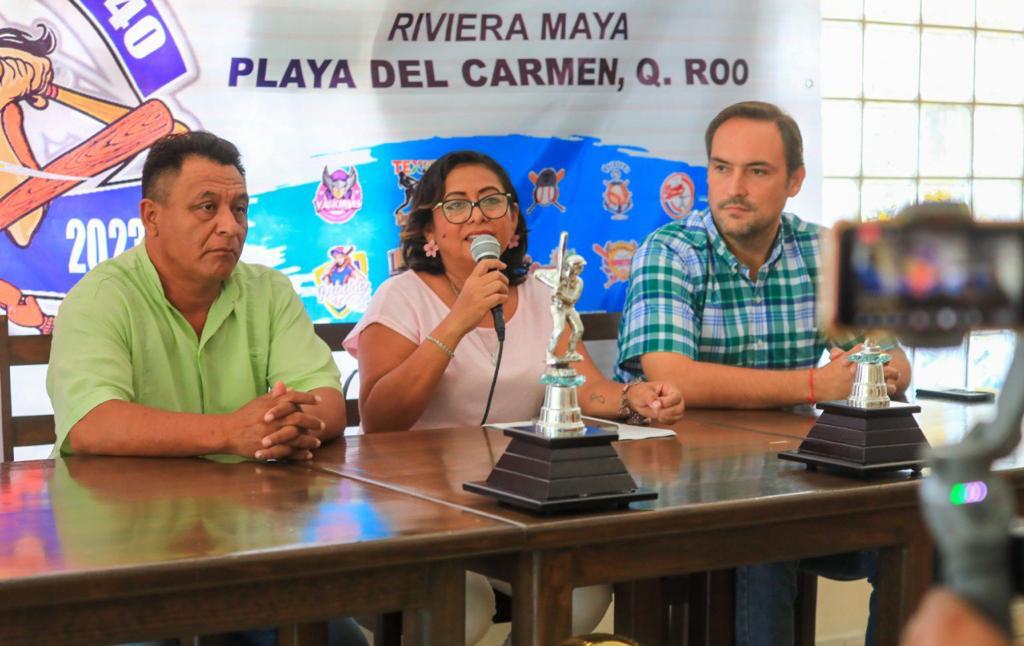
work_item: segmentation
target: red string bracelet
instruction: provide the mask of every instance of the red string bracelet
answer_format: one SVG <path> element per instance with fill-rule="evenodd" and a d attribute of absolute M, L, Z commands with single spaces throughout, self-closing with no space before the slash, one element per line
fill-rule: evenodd
<path fill-rule="evenodd" d="M 814 385 L 813 374 L 814 370 L 813 368 L 808 371 L 809 393 L 807 400 L 808 403 L 812 405 L 816 403 L 814 391 Z"/>

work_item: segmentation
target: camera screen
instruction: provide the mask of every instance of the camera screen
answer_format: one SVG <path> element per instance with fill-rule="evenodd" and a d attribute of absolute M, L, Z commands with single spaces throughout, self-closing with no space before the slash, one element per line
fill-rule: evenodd
<path fill-rule="evenodd" d="M 839 319 L 841 323 L 861 328 L 882 328 L 915 332 L 946 332 L 971 328 L 1015 328 L 1021 325 L 1024 287 L 1024 230 L 1017 224 L 931 223 L 927 225 L 905 226 L 869 222 L 840 231 Z"/>

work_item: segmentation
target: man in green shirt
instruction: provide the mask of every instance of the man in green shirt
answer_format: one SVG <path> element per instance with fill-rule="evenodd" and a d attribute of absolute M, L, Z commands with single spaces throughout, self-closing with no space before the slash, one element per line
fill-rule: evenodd
<path fill-rule="evenodd" d="M 75 453 L 153 456 L 229 455 L 260 459 L 309 459 L 322 442 L 340 435 L 346 424 L 339 372 L 328 347 L 317 336 L 287 277 L 269 268 L 238 262 L 247 232 L 248 196 L 238 150 L 230 143 L 204 131 L 169 136 L 154 144 L 143 167 L 140 215 L 146 230 L 145 243 L 97 266 L 71 290 L 62 304 L 55 325 L 47 385 L 55 414 L 57 440 L 53 455 Z"/>

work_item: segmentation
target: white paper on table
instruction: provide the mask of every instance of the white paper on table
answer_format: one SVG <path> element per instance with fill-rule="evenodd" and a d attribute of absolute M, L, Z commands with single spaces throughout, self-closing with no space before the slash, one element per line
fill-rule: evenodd
<path fill-rule="evenodd" d="M 583 417 L 584 421 L 590 425 L 596 426 L 610 430 L 615 430 L 619 436 L 619 441 L 625 441 L 669 437 L 676 437 L 676 432 L 670 429 L 665 429 L 630 425 L 597 418 Z M 526 420 L 518 422 L 487 424 L 489 428 L 502 429 L 533 425 L 537 420 Z"/>

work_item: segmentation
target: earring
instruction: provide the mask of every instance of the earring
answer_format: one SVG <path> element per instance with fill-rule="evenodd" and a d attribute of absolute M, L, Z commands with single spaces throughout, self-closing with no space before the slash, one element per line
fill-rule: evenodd
<path fill-rule="evenodd" d="M 507 249 L 511 249 L 517 247 L 518 247 L 520 238 L 518 234 L 513 234 L 513 236 L 511 237 L 507 246 Z"/>
<path fill-rule="evenodd" d="M 424 244 L 423 249 L 426 256 L 432 258 L 436 257 L 439 250 L 439 247 L 434 239 L 428 239 L 426 243 Z"/>

